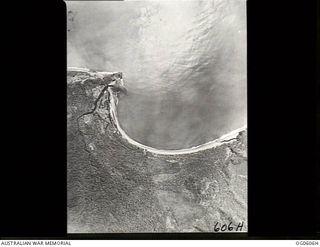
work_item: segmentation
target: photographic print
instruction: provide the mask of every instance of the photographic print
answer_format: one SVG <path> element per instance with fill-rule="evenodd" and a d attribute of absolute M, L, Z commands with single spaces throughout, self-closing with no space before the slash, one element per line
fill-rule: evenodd
<path fill-rule="evenodd" d="M 245 0 L 194 0 L 156 1 L 67 1 L 67 131 L 67 219 L 68 233 L 134 233 L 207 232 L 216 233 L 247 232 L 247 59 L 246 4 Z"/>

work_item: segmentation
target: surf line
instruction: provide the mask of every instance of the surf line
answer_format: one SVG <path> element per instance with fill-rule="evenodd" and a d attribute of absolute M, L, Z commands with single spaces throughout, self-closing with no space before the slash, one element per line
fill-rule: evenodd
<path fill-rule="evenodd" d="M 155 154 L 170 155 L 175 155 L 193 153 L 217 147 L 227 143 L 233 142 L 235 140 L 239 133 L 247 129 L 247 124 L 242 127 L 234 130 L 224 135 L 219 138 L 201 145 L 195 146 L 190 148 L 174 150 L 168 150 L 158 149 L 151 147 L 147 146 L 136 141 L 129 137 L 123 129 L 122 129 L 117 116 L 117 110 L 118 98 L 112 88 L 108 87 L 108 91 L 110 96 L 109 105 L 110 103 L 110 115 L 114 123 L 116 128 L 119 132 L 123 139 L 124 139 L 131 144 L 140 148 L 144 150 Z M 75 67 L 68 67 L 66 71 L 75 72 L 80 72 L 85 73 L 90 76 L 97 76 L 98 78 L 102 78 L 105 76 L 113 74 L 117 72 L 102 72 L 89 69 L 85 68 Z M 121 78 L 122 84 L 123 86 L 123 82 Z"/>
<path fill-rule="evenodd" d="M 176 155 L 183 154 L 194 153 L 205 150 L 220 146 L 229 142 L 233 142 L 240 132 L 244 131 L 248 127 L 245 125 L 240 128 L 234 130 L 224 135 L 219 138 L 201 145 L 195 146 L 190 148 L 173 150 L 169 150 L 157 149 L 140 143 L 136 141 L 129 137 L 123 129 L 122 129 L 117 116 L 117 111 L 118 97 L 114 93 L 111 88 L 107 88 L 110 96 L 110 114 L 115 125 L 115 126 L 123 138 L 131 144 L 151 153 L 166 155 Z"/>

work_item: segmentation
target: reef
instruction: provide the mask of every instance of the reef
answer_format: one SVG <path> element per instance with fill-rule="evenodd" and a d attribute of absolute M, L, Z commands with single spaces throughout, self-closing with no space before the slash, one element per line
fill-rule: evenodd
<path fill-rule="evenodd" d="M 212 143 L 181 152 L 175 151 L 156 150 L 142 145 L 138 145 L 126 135 L 120 126 L 117 118 L 116 111 L 119 94 L 125 93 L 121 72 L 98 72 L 85 69 L 69 68 L 67 74 L 67 201 L 68 233 L 120 233 L 143 232 L 196 232 L 247 231 L 247 132 L 246 127 Z M 235 226 L 224 229 L 218 228 L 224 224 Z M 240 223 L 244 227 L 237 228 Z"/>

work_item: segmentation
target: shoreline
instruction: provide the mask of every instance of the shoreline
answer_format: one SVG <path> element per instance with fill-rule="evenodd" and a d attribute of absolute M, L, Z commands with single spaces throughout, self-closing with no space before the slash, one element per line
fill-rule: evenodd
<path fill-rule="evenodd" d="M 231 131 L 229 133 L 225 134 L 220 137 L 209 142 L 192 147 L 191 148 L 166 150 L 167 149 L 159 149 L 144 145 L 133 139 L 122 129 L 117 116 L 117 109 L 118 99 L 111 88 L 107 88 L 108 92 L 110 96 L 110 102 L 109 100 L 110 110 L 110 115 L 115 126 L 117 130 L 120 134 L 122 138 L 132 145 L 140 148 L 151 153 L 165 155 L 176 155 L 194 153 L 205 150 L 217 147 L 227 143 L 233 142 L 239 133 L 247 129 L 247 124 L 241 127 Z M 79 72 L 86 73 L 91 76 L 91 75 L 95 75 L 99 77 L 106 75 L 112 74 L 117 72 L 99 72 L 92 70 L 84 68 L 72 67 L 68 67 L 66 71 L 75 72 Z"/>
<path fill-rule="evenodd" d="M 117 97 L 113 93 L 112 89 L 108 88 L 108 91 L 110 95 L 110 114 L 117 130 L 118 130 L 122 138 L 129 142 L 131 144 L 151 153 L 157 154 L 168 155 L 174 155 L 194 153 L 205 150 L 217 147 L 235 140 L 239 133 L 247 129 L 247 124 L 237 129 L 233 130 L 226 134 L 212 141 L 189 148 L 170 150 L 160 149 L 154 148 L 143 144 L 136 141 L 126 134 L 126 132 L 122 129 L 117 116 L 117 105 L 118 101 Z"/>

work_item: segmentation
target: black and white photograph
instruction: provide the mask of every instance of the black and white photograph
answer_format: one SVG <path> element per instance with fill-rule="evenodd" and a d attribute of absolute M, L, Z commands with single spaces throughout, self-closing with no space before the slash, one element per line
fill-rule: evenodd
<path fill-rule="evenodd" d="M 246 0 L 201 0 L 156 1 L 66 1 L 67 8 L 67 233 L 163 233 L 208 232 L 213 233 L 248 232 L 247 210 L 247 47 Z"/>
<path fill-rule="evenodd" d="M 0 246 L 126 246 L 135 247 L 180 246 L 264 246 L 268 240 L 275 247 L 287 244 L 291 246 L 319 245 L 320 223 L 320 161 L 319 157 L 320 123 L 320 72 L 317 68 L 320 60 L 320 7 L 316 1 L 294 1 L 269 2 L 245 0 L 60 0 L 36 2 L 12 2 L 12 7 L 2 10 L 12 14 L 5 16 L 3 38 L 2 108 L 1 191 Z"/>

